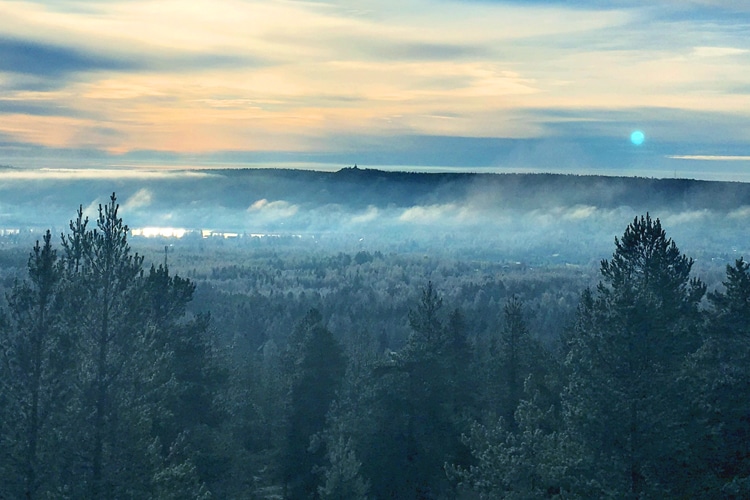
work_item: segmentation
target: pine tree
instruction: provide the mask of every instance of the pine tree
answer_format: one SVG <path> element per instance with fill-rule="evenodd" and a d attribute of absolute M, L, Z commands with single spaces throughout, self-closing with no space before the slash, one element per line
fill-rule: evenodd
<path fill-rule="evenodd" d="M 171 275 L 166 262 L 158 267 L 153 265 L 143 279 L 139 307 L 142 311 L 144 326 L 143 335 L 149 347 L 142 354 L 142 367 L 153 372 L 154 378 L 148 382 L 153 388 L 147 405 L 160 410 L 153 416 L 153 432 L 165 446 L 162 454 L 171 453 L 177 440 L 182 440 L 195 451 L 192 461 L 199 478 L 209 484 L 220 483 L 225 477 L 223 470 L 227 468 L 228 450 L 217 449 L 216 443 L 221 433 L 222 420 L 226 418 L 226 410 L 217 405 L 227 379 L 227 372 L 218 365 L 218 358 L 209 336 L 210 315 L 206 314 L 188 316 L 185 309 L 193 299 L 196 284 L 177 275 Z"/>
<path fill-rule="evenodd" d="M 69 328 L 78 333 L 80 344 L 79 376 L 82 400 L 80 410 L 85 420 L 85 433 L 80 437 L 87 448 L 91 475 L 84 480 L 89 486 L 87 496 L 98 499 L 105 491 L 112 491 L 115 486 L 132 480 L 135 485 L 145 474 L 131 465 L 128 454 L 136 439 L 128 435 L 126 422 L 132 427 L 141 427 L 149 424 L 122 421 L 127 412 L 137 420 L 147 419 L 147 415 L 139 415 L 135 408 L 141 398 L 127 387 L 133 376 L 142 376 L 131 363 L 139 359 L 135 350 L 143 346 L 139 334 L 141 310 L 136 307 L 141 289 L 143 257 L 132 253 L 127 242 L 128 228 L 117 214 L 119 209 L 114 193 L 106 206 L 100 205 L 95 229 L 88 230 L 88 221 L 79 207 L 77 219 L 70 224 L 71 233 L 63 238 L 64 261 L 68 271 L 67 279 L 70 285 L 68 296 L 72 299 Z"/>
<path fill-rule="evenodd" d="M 504 379 L 507 386 L 507 399 L 504 410 L 508 417 L 508 421 L 512 427 L 516 424 L 513 416 L 520 401 L 523 384 L 522 352 L 529 338 L 529 333 L 522 315 L 521 302 L 514 297 L 507 301 L 504 308 L 505 326 L 501 340 L 501 351 L 503 355 L 501 361 L 505 373 Z"/>
<path fill-rule="evenodd" d="M 59 433 L 64 425 L 61 415 L 70 397 L 71 340 L 61 325 L 63 295 L 61 291 L 62 268 L 51 243 L 51 234 L 48 230 L 43 238 L 43 246 L 38 240 L 29 259 L 27 268 L 28 280 L 16 283 L 8 296 L 9 312 L 0 329 L 0 412 L 0 446 L 3 450 L 3 463 L 10 465 L 10 469 L 0 470 L 0 490 L 30 499 L 52 494 L 56 489 L 62 463 L 56 452 L 60 445 Z"/>
<path fill-rule="evenodd" d="M 412 334 L 410 340 L 410 344 L 413 348 L 437 351 L 441 349 L 444 343 L 443 328 L 443 324 L 439 314 L 443 304 L 442 298 L 438 294 L 434 287 L 433 283 L 430 281 L 427 286 L 423 289 L 417 307 L 409 311 L 409 324 L 412 330 Z"/>
<path fill-rule="evenodd" d="M 73 497 L 98 498 L 103 496 L 142 497 L 154 494 L 163 466 L 183 467 L 167 460 L 174 443 L 205 423 L 213 408 L 206 378 L 209 349 L 204 337 L 208 318 L 185 319 L 186 304 L 192 299 L 194 285 L 187 280 L 170 275 L 166 266 L 155 267 L 145 276 L 143 270 L 143 257 L 131 251 L 128 241 L 128 227 L 119 215 L 119 208 L 114 192 L 107 205 L 100 205 L 95 228 L 91 229 L 81 206 L 68 234 L 62 237 L 66 307 L 65 330 L 72 332 L 76 340 L 76 399 L 68 410 L 78 419 L 78 425 L 72 432 L 79 448 L 68 470 L 68 487 Z M 156 443 L 160 443 L 161 460 L 147 460 Z M 205 473 L 192 463 L 181 471 Z"/>
<path fill-rule="evenodd" d="M 321 468 L 322 476 L 321 484 L 318 488 L 318 495 L 323 500 L 364 500 L 368 497 L 369 483 L 362 478 L 361 471 L 361 463 L 357 458 L 352 437 L 347 435 L 342 425 L 335 425 L 334 427 L 325 431 L 319 441 L 318 446 L 325 445 L 327 464 Z"/>
<path fill-rule="evenodd" d="M 530 375 L 536 375 L 533 379 L 542 384 L 543 379 L 553 362 L 539 341 L 532 337 L 528 329 L 524 315 L 522 302 L 518 297 L 514 296 L 507 300 L 503 308 L 504 327 L 500 335 L 496 357 L 493 361 L 495 368 L 493 372 L 501 389 L 499 414 L 503 417 L 509 427 L 513 428 L 516 424 L 514 416 L 524 393 L 524 384 Z"/>
<path fill-rule="evenodd" d="M 372 486 L 365 474 L 363 459 L 370 459 L 370 452 L 379 447 L 373 443 L 382 442 L 382 436 L 377 435 L 378 429 L 377 422 L 379 415 L 375 392 L 377 378 L 373 376 L 372 369 L 378 362 L 369 352 L 359 358 L 356 354 L 350 356 L 346 373 L 336 399 L 327 414 L 325 430 L 314 438 L 312 444 L 313 449 L 324 445 L 326 452 L 324 464 L 319 470 L 320 474 L 318 493 L 321 498 L 343 498 L 361 499 L 368 498 Z"/>
<path fill-rule="evenodd" d="M 677 381 L 686 359 L 698 346 L 699 303 L 705 292 L 705 284 L 690 276 L 693 260 L 682 255 L 672 240 L 667 238 L 659 221 L 646 216 L 635 219 L 627 228 L 622 239 L 615 239 L 616 249 L 612 259 L 601 261 L 602 280 L 594 293 L 586 292 L 582 298 L 575 330 L 568 343 L 567 366 L 570 378 L 565 398 L 568 421 L 576 437 L 586 445 L 591 461 L 591 475 L 607 488 L 600 494 L 629 498 L 678 494 L 686 440 L 680 423 L 685 421 L 683 398 Z"/>
<path fill-rule="evenodd" d="M 576 478 L 581 475 L 582 451 L 578 443 L 571 439 L 559 421 L 554 407 L 542 408 L 539 404 L 544 404 L 537 391 L 532 394 L 528 392 L 533 386 L 529 376 L 524 393 L 513 418 L 515 423 L 512 427 L 503 417 L 489 425 L 474 423 L 464 440 L 471 450 L 474 460 L 470 466 L 452 464 L 447 467 L 448 474 L 459 483 L 459 491 L 477 493 L 480 499 L 591 498 L 595 491 L 590 485 L 578 483 Z"/>
<path fill-rule="evenodd" d="M 217 423 L 211 391 L 221 380 L 220 371 L 211 365 L 211 346 L 207 339 L 208 316 L 185 317 L 195 286 L 187 280 L 169 274 L 165 264 L 143 276 L 143 258 L 131 252 L 127 239 L 128 227 L 121 221 L 114 193 L 106 206 L 100 206 L 95 230 L 89 228 L 81 206 L 67 236 L 63 234 L 61 258 L 52 248 L 50 231 L 34 248 L 28 263 L 28 281 L 16 283 L 8 297 L 8 312 L 0 316 L 0 495 L 31 498 L 139 498 L 165 496 L 164 485 L 182 485 L 197 492 L 204 492 L 203 478 L 210 476 L 214 435 L 206 430 Z"/>
<path fill-rule="evenodd" d="M 288 374 L 289 386 L 289 410 L 287 428 L 287 440 L 282 459 L 283 477 L 287 494 L 291 498 L 315 498 L 318 492 L 318 481 L 315 473 L 324 463 L 326 451 L 324 447 L 310 448 L 311 439 L 325 428 L 326 416 L 340 386 L 346 367 L 346 361 L 342 349 L 329 330 L 323 325 L 320 313 L 312 308 L 299 324 L 291 339 L 286 363 L 290 370 Z"/>
<path fill-rule="evenodd" d="M 180 500 L 184 499 L 199 500 L 208 500 L 213 497 L 210 492 L 198 478 L 199 474 L 192 460 L 193 454 L 182 433 L 172 444 L 166 457 L 161 453 L 159 439 L 155 440 L 148 451 L 154 461 L 153 468 L 156 472 L 153 479 L 153 493 L 151 497 L 155 500 Z"/>
<path fill-rule="evenodd" d="M 477 389 L 472 371 L 473 348 L 467 337 L 467 328 L 466 321 L 462 312 L 456 308 L 449 315 L 445 329 L 445 343 L 443 355 L 443 369 L 447 378 L 446 410 L 457 419 L 463 420 L 473 413 L 477 405 Z"/>
<path fill-rule="evenodd" d="M 376 384 L 372 404 L 377 414 L 372 440 L 377 440 L 362 458 L 365 476 L 370 478 L 373 496 L 380 498 L 432 498 L 452 494 L 452 489 L 443 470 L 446 462 L 463 462 L 469 452 L 460 439 L 466 413 L 470 413 L 472 408 L 458 407 L 464 402 L 471 404 L 473 397 L 469 384 L 463 385 L 469 378 L 468 365 L 471 355 L 461 314 L 454 310 L 446 321 L 442 312 L 443 301 L 431 282 L 422 290 L 416 307 L 410 311 L 409 320 L 412 331 L 406 346 L 375 368 Z"/>
<path fill-rule="evenodd" d="M 544 399 L 545 405 L 553 405 L 559 411 L 560 373 L 560 363 L 529 330 L 523 301 L 517 295 L 508 298 L 502 308 L 503 327 L 496 336 L 490 337 L 488 348 L 482 352 L 479 361 L 481 375 L 484 381 L 481 388 L 481 394 L 485 419 L 489 417 L 489 424 L 498 417 L 502 417 L 507 427 L 512 428 L 516 425 L 515 416 L 519 404 L 524 397 L 524 385 L 532 374 L 531 380 L 535 385 L 533 390 L 539 392 L 539 397 Z"/>
<path fill-rule="evenodd" d="M 733 266 L 727 265 L 723 291 L 719 290 L 707 294 L 711 305 L 703 345 L 693 357 L 686 371 L 686 378 L 690 384 L 693 409 L 700 426 L 693 431 L 691 474 L 695 479 L 690 492 L 694 498 L 742 498 L 750 495 L 750 372 L 747 362 L 750 357 L 750 265 L 741 258 Z"/>

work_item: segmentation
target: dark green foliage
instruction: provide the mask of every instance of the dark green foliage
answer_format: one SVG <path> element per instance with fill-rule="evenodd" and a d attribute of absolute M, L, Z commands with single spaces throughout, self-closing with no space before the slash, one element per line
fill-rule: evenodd
<path fill-rule="evenodd" d="M 174 456 L 173 445 L 168 445 L 179 440 L 192 451 L 190 467 L 195 468 L 197 478 L 216 488 L 225 477 L 229 460 L 228 451 L 217 449 L 216 441 L 220 438 L 222 422 L 228 418 L 228 413 L 220 405 L 218 401 L 222 391 L 216 389 L 226 386 L 227 370 L 219 367 L 219 360 L 211 341 L 208 337 L 210 318 L 207 314 L 187 317 L 185 310 L 188 303 L 192 301 L 195 284 L 188 280 L 169 273 L 167 264 L 151 267 L 143 282 L 142 303 L 148 334 L 152 339 L 150 352 L 144 353 L 158 370 L 160 390 L 153 394 L 157 397 L 152 403 L 160 406 L 161 410 L 152 423 L 152 431 L 169 450 L 169 455 Z"/>
<path fill-rule="evenodd" d="M 71 233 L 63 239 L 64 260 L 68 271 L 66 278 L 70 303 L 67 328 L 74 332 L 78 340 L 78 367 L 76 384 L 79 388 L 78 417 L 83 424 L 77 437 L 82 449 L 82 470 L 91 471 L 70 477 L 78 485 L 88 485 L 88 491 L 81 490 L 76 493 L 97 499 L 106 491 L 125 493 L 114 486 L 127 484 L 127 491 L 145 494 L 148 488 L 148 471 L 136 466 L 132 457 L 144 452 L 150 441 L 148 430 L 158 410 L 150 404 L 159 397 L 153 394 L 159 387 L 149 383 L 162 361 L 161 352 L 152 348 L 155 338 L 146 329 L 145 310 L 137 306 L 142 299 L 142 257 L 132 253 L 127 242 L 128 229 L 118 214 L 118 206 L 113 194 L 108 205 L 100 206 L 95 230 L 88 229 L 88 219 L 84 219 L 80 208 L 76 220 L 70 224 Z"/>
<path fill-rule="evenodd" d="M 164 263 L 144 267 L 145 259 L 131 249 L 114 195 L 91 225 L 79 210 L 57 256 L 48 233 L 34 248 L 21 280 L 17 269 L 1 269 L 7 304 L 0 312 L 0 498 L 413 498 L 746 498 L 750 481 L 750 329 L 750 266 L 742 258 L 726 269 L 726 281 L 702 301 L 706 286 L 690 276 L 693 265 L 648 215 L 635 219 L 615 245 L 613 257 L 600 263 L 601 283 L 580 293 L 593 279 L 585 269 L 559 266 L 540 269 L 518 264 L 375 252 L 360 242 L 346 252 L 324 248 L 303 251 L 291 241 L 254 241 L 244 254 L 239 243 L 200 244 L 202 258 L 176 249 Z M 172 274 L 181 260 L 197 283 Z M 405 175 L 404 185 L 420 186 L 424 178 Z M 567 326 L 560 346 L 554 339 Z M 407 240 L 402 249 L 419 248 Z"/>
<path fill-rule="evenodd" d="M 2 316 L 0 380 L 3 454 L 0 461 L 3 483 L 0 493 L 29 498 L 148 498 L 167 498 L 163 485 L 182 482 L 200 494 L 203 480 L 212 479 L 206 457 L 211 452 L 205 428 L 218 423 L 209 386 L 222 382 L 211 368 L 211 348 L 205 336 L 208 318 L 185 319 L 186 304 L 192 299 L 194 284 L 168 273 L 166 267 L 152 268 L 147 277 L 142 270 L 143 257 L 132 253 L 127 241 L 128 229 L 119 216 L 114 194 L 107 205 L 100 207 L 95 229 L 90 229 L 81 208 L 62 241 L 63 252 L 59 260 L 51 244 L 51 233 L 46 233 L 43 246 L 36 244 L 28 264 L 28 281 L 17 283 L 8 297 L 8 314 Z M 200 452 L 185 452 L 200 442 Z"/>
<path fill-rule="evenodd" d="M 603 489 L 600 494 L 621 497 L 661 497 L 681 494 L 687 444 L 684 426 L 678 425 L 685 420 L 683 388 L 676 381 L 688 355 L 699 347 L 698 326 L 700 319 L 698 307 L 706 286 L 690 275 L 692 260 L 682 255 L 671 240 L 667 239 L 659 221 L 646 216 L 633 220 L 621 239 L 615 239 L 616 250 L 611 261 L 604 260 L 601 266 L 602 280 L 594 294 L 587 292 L 583 295 L 574 334 L 570 340 L 567 362 L 570 381 L 564 396 L 569 423 L 575 437 L 584 443 L 591 462 L 591 478 L 600 481 Z"/>
<path fill-rule="evenodd" d="M 0 447 L 2 455 L 0 462 L 0 490 L 12 496 L 31 498 L 53 495 L 59 482 L 63 462 L 56 452 L 66 439 L 58 431 L 66 425 L 64 412 L 71 398 L 70 384 L 71 360 L 73 339 L 62 326 L 62 299 L 60 292 L 62 269 L 52 244 L 49 230 L 44 236 L 42 246 L 37 242 L 29 259 L 27 268 L 28 280 L 16 283 L 7 298 L 9 313 L 0 320 Z"/>
<path fill-rule="evenodd" d="M 691 393 L 694 413 L 700 426 L 696 428 L 691 451 L 694 458 L 691 471 L 694 478 L 692 495 L 697 498 L 743 498 L 750 495 L 750 378 L 748 363 L 750 359 L 750 265 L 742 259 L 738 259 L 733 266 L 727 265 L 723 291 L 715 291 L 708 294 L 711 307 L 708 316 L 703 346 L 691 359 L 686 372 L 687 382 L 691 384 Z"/>
<path fill-rule="evenodd" d="M 153 465 L 155 472 L 153 479 L 153 499 L 158 500 L 180 500 L 184 499 L 199 500 L 208 500 L 213 497 L 210 492 L 199 479 L 199 473 L 193 462 L 196 451 L 185 442 L 183 433 L 170 447 L 165 458 L 158 446 L 154 446 L 148 450 L 155 463 Z M 157 440 L 154 445 L 159 445 Z"/>
<path fill-rule="evenodd" d="M 487 399 L 493 413 L 503 418 L 512 430 L 516 424 L 514 416 L 523 395 L 525 383 L 531 374 L 535 383 L 543 385 L 551 381 L 546 380 L 549 374 L 554 371 L 555 362 L 539 341 L 530 334 L 524 314 L 523 303 L 516 295 L 505 301 L 503 309 L 504 326 L 498 338 L 493 340 L 488 373 L 490 377 L 486 387 L 493 392 Z M 545 389 L 545 396 L 549 392 Z"/>
<path fill-rule="evenodd" d="M 420 299 L 417 308 L 409 311 L 409 324 L 412 330 L 412 335 L 409 341 L 409 346 L 413 349 L 424 350 L 436 353 L 441 352 L 446 343 L 446 339 L 444 334 L 442 321 L 439 315 L 443 304 L 442 298 L 438 296 L 432 282 L 429 282 L 427 286 L 422 290 Z"/>
<path fill-rule="evenodd" d="M 463 405 L 473 401 L 473 391 L 468 385 L 468 365 L 471 355 L 461 315 L 457 310 L 452 313 L 447 323 L 442 314 L 442 300 L 429 282 L 422 292 L 416 308 L 410 312 L 409 318 L 412 334 L 406 346 L 398 352 L 391 354 L 391 359 L 376 367 L 375 373 L 379 376 L 371 404 L 377 416 L 368 449 L 362 455 L 364 473 L 372 483 L 371 493 L 377 498 L 437 498 L 453 491 L 444 472 L 444 463 L 449 462 L 463 463 L 469 452 L 460 440 L 461 430 L 466 421 L 464 412 L 471 412 L 471 408 Z"/>
<path fill-rule="evenodd" d="M 505 381 L 507 398 L 502 407 L 507 416 L 511 426 L 515 425 L 514 415 L 519 404 L 522 391 L 524 372 L 528 371 L 527 367 L 523 366 L 534 359 L 528 354 L 529 333 L 523 320 L 520 300 L 514 297 L 507 302 L 504 308 L 505 321 L 506 325 L 502 335 L 499 349 L 501 354 L 499 361 L 503 368 L 504 373 L 502 377 Z"/>
<path fill-rule="evenodd" d="M 455 309 L 449 314 L 445 328 L 445 343 L 443 357 L 443 368 L 447 380 L 445 398 L 448 411 L 457 419 L 463 420 L 476 411 L 478 394 L 479 390 L 475 387 L 476 381 L 476 375 L 472 365 L 474 350 L 468 339 L 468 327 L 463 313 L 459 309 Z"/>
<path fill-rule="evenodd" d="M 596 491 L 585 479 L 581 480 L 583 450 L 567 433 L 554 408 L 542 409 L 539 394 L 525 393 L 526 398 L 521 400 L 513 417 L 514 424 L 510 425 L 502 418 L 490 425 L 473 424 L 468 435 L 464 439 L 470 448 L 475 462 L 468 466 L 449 465 L 448 474 L 459 482 L 459 491 L 477 493 L 480 499 L 585 498 L 595 497 Z"/>
<path fill-rule="evenodd" d="M 480 498 L 553 498 L 559 495 L 571 496 L 571 473 L 580 461 L 580 451 L 568 435 L 561 421 L 559 407 L 559 386 L 557 362 L 529 332 L 524 315 L 523 302 L 515 296 L 507 300 L 503 308 L 504 326 L 498 338 L 493 338 L 490 351 L 482 358 L 488 380 L 484 385 L 484 411 L 490 415 L 487 424 L 474 421 L 463 441 L 471 450 L 472 459 L 461 465 L 451 464 L 448 468 L 449 475 L 458 482 L 461 491 L 477 493 Z"/>
<path fill-rule="evenodd" d="M 340 386 L 346 367 L 346 361 L 342 349 L 334 338 L 332 333 L 322 324 L 322 317 L 317 310 L 311 309 L 300 323 L 292 336 L 285 363 L 288 369 L 289 387 L 289 413 L 287 427 L 287 440 L 282 460 L 283 477 L 288 498 L 317 498 L 317 471 L 323 464 L 326 453 L 325 445 L 311 448 L 311 439 L 325 428 L 326 416 Z"/>
<path fill-rule="evenodd" d="M 320 435 L 320 440 L 312 446 L 324 446 L 326 451 L 326 465 L 320 469 L 322 474 L 318 488 L 318 495 L 321 500 L 363 500 L 367 498 L 370 485 L 362 476 L 361 471 L 362 464 L 357 457 L 352 436 L 347 436 L 344 425 L 335 425 Z"/>

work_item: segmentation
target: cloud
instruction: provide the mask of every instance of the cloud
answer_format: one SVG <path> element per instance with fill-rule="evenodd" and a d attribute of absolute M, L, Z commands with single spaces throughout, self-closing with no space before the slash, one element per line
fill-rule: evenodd
<path fill-rule="evenodd" d="M 260 199 L 253 203 L 247 210 L 248 213 L 252 213 L 259 214 L 266 218 L 272 219 L 287 218 L 294 216 L 299 210 L 298 206 L 283 200 L 272 201 L 270 202 L 266 199 Z"/>
<path fill-rule="evenodd" d="M 267 65 L 270 61 L 251 54 L 228 54 L 205 51 L 194 51 L 165 50 L 134 54 L 121 50 L 98 53 L 71 46 L 41 42 L 33 40 L 0 38 L 0 71 L 35 77 L 41 77 L 59 87 L 66 83 L 59 78 L 65 78 L 75 74 L 93 72 L 168 72 L 179 73 L 217 69 L 251 68 Z"/>
<path fill-rule="evenodd" d="M 211 177 L 210 173 L 197 171 L 193 172 L 187 171 L 153 170 L 134 168 L 114 168 L 110 169 L 100 168 L 87 168 L 83 169 L 71 168 L 21 168 L 9 170 L 0 170 L 0 180 L 69 180 L 102 179 L 106 180 L 129 179 L 160 179 L 185 177 L 200 178 Z"/>
<path fill-rule="evenodd" d="M 149 190 L 143 187 L 134 194 L 123 204 L 123 208 L 128 209 L 136 209 L 143 208 L 148 206 L 152 203 L 153 197 L 153 193 Z"/>
<path fill-rule="evenodd" d="M 369 59 L 397 61 L 455 61 L 463 59 L 477 59 L 487 57 L 491 52 L 486 46 L 460 43 L 442 43 L 430 40 L 418 40 L 398 39 L 392 40 L 369 37 L 352 37 L 346 36 L 335 38 L 342 44 L 343 52 L 353 56 L 363 56 Z"/>
<path fill-rule="evenodd" d="M 694 18 L 725 19 L 733 14 L 750 12 L 750 7 L 746 3 L 733 0 L 662 0 L 658 2 L 647 0 L 609 0 L 605 2 L 598 0 L 462 0 L 468 3 L 490 3 L 513 4 L 544 6 L 558 6 L 573 9 L 596 9 L 604 11 L 614 9 L 630 9 L 634 10 L 648 8 L 653 14 L 661 17 Z"/>
<path fill-rule="evenodd" d="M 99 207 L 101 206 L 101 202 L 97 199 L 95 199 L 87 206 L 83 210 L 83 216 L 88 218 L 92 221 L 96 221 L 99 213 Z"/>
<path fill-rule="evenodd" d="M 597 209 L 596 207 L 592 206 L 577 205 L 568 209 L 564 215 L 564 219 L 575 220 L 579 220 L 586 219 L 592 217 L 596 213 Z"/>
<path fill-rule="evenodd" d="M 716 155 L 669 155 L 668 158 L 673 159 L 684 160 L 707 161 L 750 161 L 750 155 L 746 156 L 717 155 Z"/>
<path fill-rule="evenodd" d="M 750 206 L 743 206 L 728 213 L 728 217 L 734 219 L 750 219 Z"/>
<path fill-rule="evenodd" d="M 355 224 L 361 224 L 368 223 L 372 222 L 378 218 L 380 214 L 380 212 L 376 206 L 370 205 L 365 211 L 352 217 L 351 222 Z"/>
<path fill-rule="evenodd" d="M 443 204 L 425 205 L 415 206 L 405 209 L 398 217 L 398 222 L 423 225 L 442 224 L 454 225 L 458 224 L 462 226 L 478 222 L 480 213 L 467 204 L 460 205 L 453 203 Z"/>
<path fill-rule="evenodd" d="M 672 226 L 677 226 L 683 224 L 689 224 L 698 222 L 704 220 L 712 214 L 706 209 L 700 210 L 686 211 L 673 214 L 669 214 L 663 218 L 665 225 Z"/>
<path fill-rule="evenodd" d="M 132 62 L 122 60 L 109 56 L 105 56 L 68 47 L 43 43 L 37 41 L 6 38 L 0 38 L 0 71 L 53 78 L 57 78 L 73 73 L 108 70 L 122 71 L 135 68 Z"/>
<path fill-rule="evenodd" d="M 39 116 L 57 116 L 81 118 L 82 117 L 93 117 L 91 113 L 70 108 L 61 103 L 51 99 L 14 99 L 0 98 L 0 113 L 5 114 L 13 114 Z"/>
<path fill-rule="evenodd" d="M 723 57 L 747 54 L 750 50 L 731 47 L 709 47 L 704 46 L 700 47 L 694 47 L 692 53 L 693 56 L 701 58 Z"/>
<path fill-rule="evenodd" d="M 400 215 L 399 220 L 403 222 L 430 223 L 449 219 L 455 216 L 458 211 L 458 207 L 453 204 L 447 204 L 443 205 L 415 206 L 407 209 Z"/>

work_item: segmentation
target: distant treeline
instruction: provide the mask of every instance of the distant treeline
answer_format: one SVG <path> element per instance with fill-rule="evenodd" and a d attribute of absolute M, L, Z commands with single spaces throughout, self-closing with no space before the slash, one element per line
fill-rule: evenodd
<path fill-rule="evenodd" d="M 576 204 L 592 205 L 603 208 L 613 208 L 625 204 L 633 207 L 710 209 L 727 210 L 750 204 L 750 184 L 746 183 L 652 178 L 553 174 L 449 173 L 396 172 L 359 168 L 345 168 L 335 172 L 323 172 L 286 169 L 234 169 L 205 171 L 215 177 L 203 188 L 210 191 L 210 184 L 214 182 L 224 198 L 219 198 L 219 192 L 211 193 L 212 199 L 224 204 L 247 208 L 249 201 L 262 198 L 287 200 L 294 203 L 309 203 L 315 205 L 337 203 L 354 208 L 362 208 L 371 205 L 381 207 L 391 204 L 406 207 L 428 203 L 450 203 L 476 196 L 490 196 L 488 203 L 494 203 L 501 207 L 529 209 Z M 198 191 L 192 195 L 200 197 L 202 193 Z M 174 193 L 184 197 L 189 193 Z"/>
<path fill-rule="evenodd" d="M 4 203 L 0 227 L 49 227 L 51 219 L 60 213 L 60 219 L 51 222 L 62 227 L 68 220 L 63 217 L 68 208 L 84 201 L 84 207 L 95 201 L 115 183 L 130 215 L 132 225 L 166 225 L 168 221 L 192 228 L 234 211 L 244 212 L 258 200 L 283 201 L 309 211 L 335 205 L 349 211 L 391 207 L 404 208 L 416 206 L 477 204 L 494 210 L 509 209 L 524 211 L 581 205 L 607 209 L 626 206 L 641 213 L 665 210 L 711 210 L 724 212 L 750 206 L 750 184 L 679 179 L 662 179 L 546 174 L 430 173 L 390 172 L 372 169 L 346 168 L 336 172 L 324 172 L 284 169 L 243 169 L 171 171 L 115 178 L 105 174 L 65 178 L 50 172 L 32 179 L 11 177 L 0 184 L 0 197 Z M 171 212 L 172 219 L 157 217 Z"/>

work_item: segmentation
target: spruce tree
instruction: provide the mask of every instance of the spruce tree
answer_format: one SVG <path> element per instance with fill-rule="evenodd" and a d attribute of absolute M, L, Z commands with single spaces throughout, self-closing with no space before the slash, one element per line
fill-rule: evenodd
<path fill-rule="evenodd" d="M 493 362 L 494 366 L 492 371 L 497 380 L 493 386 L 500 388 L 499 401 L 499 415 L 503 417 L 507 425 L 512 429 L 516 424 L 514 416 L 524 394 L 524 384 L 530 375 L 535 375 L 533 379 L 539 384 L 543 384 L 545 376 L 553 362 L 539 341 L 533 337 L 528 329 L 524 314 L 522 301 L 518 297 L 514 296 L 507 300 L 503 308 L 504 326 L 500 336 Z"/>
<path fill-rule="evenodd" d="M 521 399 L 514 416 L 512 426 L 502 417 L 492 424 L 486 425 L 475 422 L 463 439 L 471 450 L 473 461 L 468 465 L 450 464 L 447 468 L 448 475 L 458 482 L 460 492 L 475 492 L 480 499 L 486 499 L 579 498 L 591 498 L 596 496 L 594 490 L 584 482 L 579 481 L 582 451 L 578 443 L 571 439 L 559 421 L 554 407 L 543 408 L 539 393 L 529 393 L 534 384 L 527 382 L 525 396 Z"/>
<path fill-rule="evenodd" d="M 369 483 L 363 479 L 361 472 L 361 463 L 357 458 L 352 437 L 346 435 L 346 432 L 342 425 L 334 425 L 333 428 L 328 429 L 322 434 L 316 445 L 325 446 L 327 463 L 321 470 L 322 474 L 321 483 L 318 487 L 318 494 L 321 500 L 364 500 L 368 497 Z"/>

